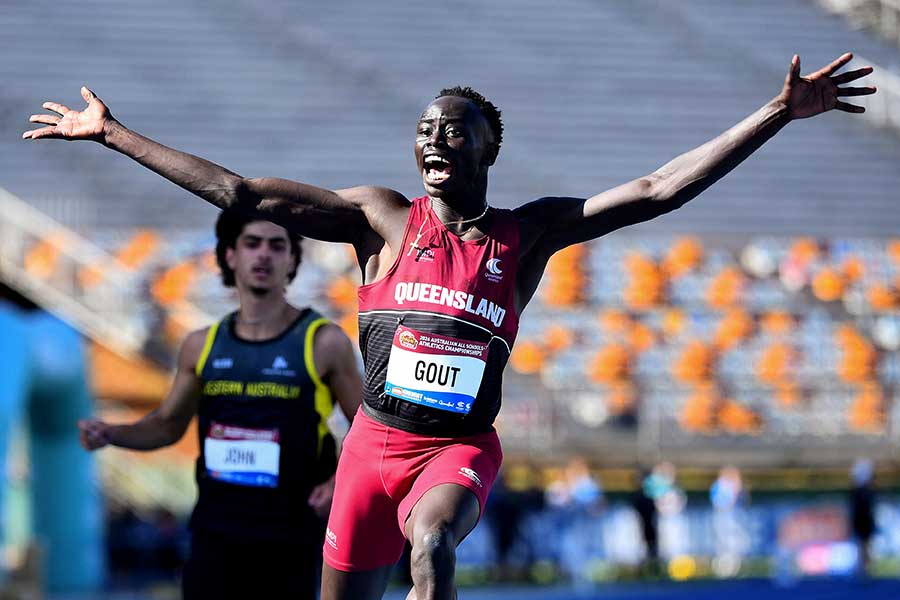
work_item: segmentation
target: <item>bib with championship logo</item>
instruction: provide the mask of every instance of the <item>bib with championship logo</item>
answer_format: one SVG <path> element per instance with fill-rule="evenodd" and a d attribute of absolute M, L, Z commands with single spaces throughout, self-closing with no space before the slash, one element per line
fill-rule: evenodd
<path fill-rule="evenodd" d="M 224 482 L 242 485 L 264 487 L 277 487 L 278 483 L 280 454 L 279 433 L 278 429 L 250 429 L 221 424 L 213 422 L 204 443 L 205 462 L 208 475 L 212 478 Z"/>
<path fill-rule="evenodd" d="M 385 388 L 385 394 L 417 404 L 455 413 L 468 414 L 480 388 L 488 355 L 488 343 L 469 341 L 442 335 L 425 333 L 406 327 L 397 327 L 389 357 Z"/>

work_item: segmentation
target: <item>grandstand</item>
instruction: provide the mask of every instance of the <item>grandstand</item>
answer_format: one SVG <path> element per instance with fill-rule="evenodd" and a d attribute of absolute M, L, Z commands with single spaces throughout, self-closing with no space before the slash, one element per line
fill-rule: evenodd
<path fill-rule="evenodd" d="M 433 90 L 459 79 L 480 87 L 504 109 L 508 135 L 492 184 L 492 203 L 509 207 L 546 193 L 586 194 L 643 173 L 730 125 L 776 90 L 789 56 L 797 50 L 809 67 L 848 46 L 878 65 L 896 62 L 897 51 L 806 2 L 764 2 L 737 8 L 710 1 L 673 4 L 646 0 L 627 4 L 574 2 L 548 15 L 537 3 L 427 7 L 402 3 L 381 7 L 353 1 L 318 7 L 276 1 L 263 15 L 241 0 L 213 9 L 201 3 L 169 3 L 153 8 L 125 3 L 88 37 L 77 34 L 95 6 L 53 8 L 72 33 L 45 40 L 48 52 L 71 57 L 75 64 L 33 70 L 27 52 L 0 66 L 2 74 L 21 81 L 6 101 L 8 119 L 23 117 L 37 102 L 91 84 L 124 122 L 168 144 L 197 152 L 244 174 L 291 176 L 330 187 L 376 182 L 415 195 L 419 186 L 408 155 L 410 124 Z M 814 126 L 796 122 L 747 163 L 688 208 L 556 257 L 523 327 L 508 379 L 503 425 L 508 446 L 526 455 L 535 447 L 589 451 L 616 464 L 665 454 L 702 462 L 709 445 L 752 464 L 813 461 L 832 465 L 854 452 L 889 453 L 894 439 L 897 384 L 897 244 L 900 138 L 874 120 L 855 122 L 830 115 Z M 33 216 L 5 255 L 18 269 L 12 285 L 36 295 L 102 343 L 92 352 L 110 374 L 125 368 L 101 347 L 156 363 L 160 383 L 178 339 L 229 307 L 229 294 L 218 285 L 208 228 L 215 210 L 135 165 L 91 147 L 74 152 L 57 144 L 28 144 L 6 136 L 3 186 L 48 216 Z M 314 247 L 294 289 L 295 302 L 327 304 L 353 334 L 355 269 L 344 249 Z M 465 52 L 448 40 L 435 41 L 430 55 L 442 57 L 438 74 L 402 40 L 409 23 L 425 23 L 436 11 L 465 10 L 469 30 Z M 0 22 L 5 37 L 13 40 L 50 9 L 34 2 Z M 128 389 L 97 375 L 103 397 L 128 399 Z M 92 50 L 99 43 L 120 49 L 113 64 Z M 34 177 L 34 168 L 49 158 L 54 177 Z M 227 51 L 209 52 L 220 38 L 238 40 Z M 183 57 L 178 69 L 160 69 L 170 55 Z M 879 72 L 874 83 L 890 88 L 893 75 Z M 364 23 L 358 35 L 343 36 L 341 30 Z"/>
<path fill-rule="evenodd" d="M 122 157 L 90 144 L 24 143 L 17 136 L 44 99 L 80 106 L 79 86 L 88 84 L 125 124 L 170 146 L 199 154 L 246 176 L 281 176 L 333 188 L 376 183 L 414 197 L 422 188 L 411 155 L 415 118 L 439 88 L 459 83 L 473 85 L 502 108 L 506 138 L 489 187 L 491 204 L 509 208 L 547 194 L 586 196 L 644 174 L 727 128 L 777 93 L 792 53 L 801 54 L 805 73 L 849 49 L 857 55 L 850 68 L 873 63 L 878 71 L 866 82 L 879 87 L 864 119 L 835 114 L 792 124 L 743 165 L 688 206 L 672 214 L 555 256 L 522 325 L 507 373 L 499 426 L 509 464 L 537 463 L 551 469 L 578 454 L 608 475 L 606 489 L 629 490 L 632 468 L 667 458 L 696 475 L 694 489 L 705 489 L 717 467 L 727 462 L 767 476 L 800 468 L 827 474 L 827 487 L 843 485 L 846 466 L 857 456 L 871 456 L 895 485 L 900 424 L 900 52 L 894 41 L 854 26 L 871 26 L 872 2 L 767 0 L 752 3 L 572 0 L 430 3 L 341 0 L 327 3 L 267 2 L 264 10 L 250 0 L 59 3 L 37 1 L 0 7 L 0 34 L 7 60 L 0 62 L 0 78 L 13 83 L 0 91 L 0 155 L 0 288 L 68 320 L 88 339 L 92 389 L 106 416 L 127 418 L 153 407 L 167 388 L 174 350 L 187 331 L 207 324 L 236 304 L 220 283 L 212 249 L 215 209 Z M 145 511 L 162 504 L 183 513 L 192 503 L 191 465 L 197 440 L 190 436 L 164 455 L 101 454 L 104 491 L 116 502 Z M 289 296 L 294 303 L 320 306 L 355 338 L 357 266 L 347 248 L 307 241 L 303 266 Z"/>

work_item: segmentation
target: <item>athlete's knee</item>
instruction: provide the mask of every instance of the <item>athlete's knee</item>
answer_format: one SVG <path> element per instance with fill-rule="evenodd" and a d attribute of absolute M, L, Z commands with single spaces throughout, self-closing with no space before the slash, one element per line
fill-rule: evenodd
<path fill-rule="evenodd" d="M 426 529 L 417 535 L 412 544 L 411 565 L 414 580 L 429 580 L 435 583 L 443 582 L 452 579 L 455 567 L 455 557 L 456 541 L 449 527 L 443 524 L 439 524 Z"/>

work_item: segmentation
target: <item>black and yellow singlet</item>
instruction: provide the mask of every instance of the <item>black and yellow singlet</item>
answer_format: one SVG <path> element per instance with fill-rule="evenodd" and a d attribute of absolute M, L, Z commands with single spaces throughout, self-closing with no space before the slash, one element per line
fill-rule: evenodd
<path fill-rule="evenodd" d="M 196 369 L 202 388 L 198 409 L 200 452 L 196 467 L 199 497 L 191 519 L 191 529 L 246 536 L 276 539 L 310 534 L 316 527 L 316 518 L 306 502 L 312 488 L 332 475 L 336 467 L 335 444 L 325 422 L 334 407 L 330 391 L 317 374 L 313 358 L 313 341 L 316 329 L 329 322 L 310 308 L 303 310 L 292 325 L 276 338 L 262 341 L 243 340 L 236 335 L 234 312 L 210 329 Z"/>

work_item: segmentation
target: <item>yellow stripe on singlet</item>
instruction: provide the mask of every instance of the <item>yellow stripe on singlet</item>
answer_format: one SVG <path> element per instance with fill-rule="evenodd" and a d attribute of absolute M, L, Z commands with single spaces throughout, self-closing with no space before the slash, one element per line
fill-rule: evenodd
<path fill-rule="evenodd" d="M 213 345 L 219 324 L 219 322 L 216 322 L 209 328 L 202 351 L 195 368 L 195 372 L 198 377 L 201 376 L 206 361 Z"/>
<path fill-rule="evenodd" d="M 315 385 L 314 402 L 315 409 L 320 417 L 318 428 L 318 438 L 317 453 L 321 452 L 323 441 L 329 430 L 326 421 L 332 412 L 334 403 L 329 387 L 324 384 L 316 371 L 314 359 L 314 337 L 316 332 L 320 327 L 329 323 L 328 319 L 320 318 L 311 322 L 306 331 L 304 350 L 305 363 L 309 375 Z"/>

